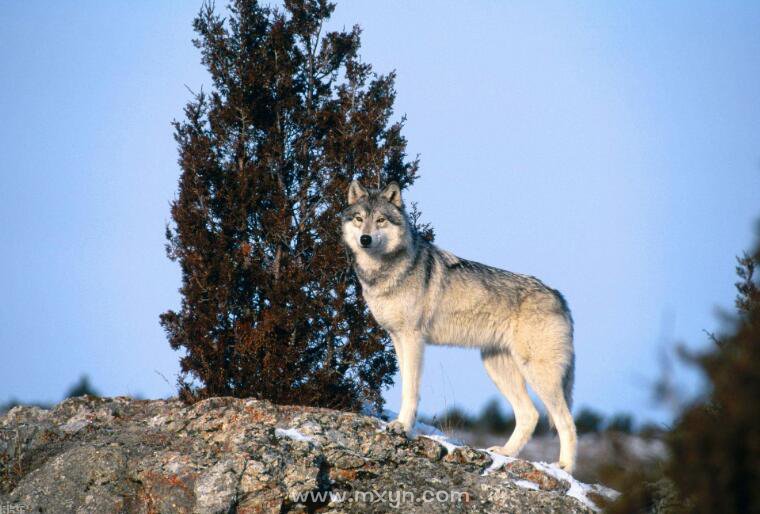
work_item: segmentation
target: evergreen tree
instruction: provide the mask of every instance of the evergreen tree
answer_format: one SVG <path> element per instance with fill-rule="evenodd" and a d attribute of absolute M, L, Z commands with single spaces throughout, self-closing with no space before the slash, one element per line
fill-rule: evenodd
<path fill-rule="evenodd" d="M 492 434 L 504 434 L 514 428 L 514 420 L 507 417 L 503 412 L 500 404 L 497 399 L 492 399 L 484 407 L 479 416 L 478 421 L 479 427 Z"/>
<path fill-rule="evenodd" d="M 185 119 L 174 123 L 181 172 L 178 195 L 171 208 L 173 223 L 167 227 L 167 255 L 180 263 L 182 272 L 181 309 L 161 314 L 161 321 L 173 349 L 182 350 L 180 392 L 188 400 L 220 395 L 263 398 L 278 402 L 355 409 L 367 401 L 380 405 L 382 388 L 388 384 L 397 366 L 386 335 L 372 320 L 360 296 L 360 288 L 341 243 L 338 218 L 351 180 L 357 178 L 377 186 L 393 179 L 404 189 L 417 178 L 418 160 L 407 158 L 402 118 L 393 122 L 394 73 L 378 76 L 359 57 L 360 29 L 324 33 L 323 26 L 335 7 L 323 0 L 285 0 L 283 10 L 258 5 L 254 0 L 233 0 L 225 18 L 210 5 L 205 5 L 193 23 L 198 36 L 194 42 L 212 79 L 211 91 L 196 93 L 185 109 Z M 429 226 L 419 227 L 432 239 Z"/>
<path fill-rule="evenodd" d="M 601 431 L 602 424 L 604 420 L 603 416 L 598 412 L 589 408 L 582 408 L 575 418 L 576 427 L 578 434 L 597 433 Z"/>
<path fill-rule="evenodd" d="M 609 508 L 609 512 L 696 513 L 760 513 L 760 355 L 760 281 L 756 271 L 760 268 L 760 238 L 753 250 L 738 259 L 737 273 L 739 277 L 736 302 L 738 313 L 726 333 L 713 339 L 716 344 L 709 350 L 687 358 L 704 374 L 708 386 L 704 396 L 685 408 L 665 438 L 669 454 L 662 465 L 652 469 L 634 470 L 622 479 L 623 496 Z"/>
<path fill-rule="evenodd" d="M 69 388 L 64 397 L 69 398 L 84 396 L 89 395 L 89 396 L 98 397 L 99 394 L 92 385 L 88 376 L 86 374 L 80 376 L 79 380 Z"/>
<path fill-rule="evenodd" d="M 733 328 L 726 334 L 715 339 L 715 348 L 696 357 L 695 361 L 710 383 L 707 399 L 688 408 L 682 414 L 669 438 L 671 456 L 667 470 L 689 512 L 760 513 L 760 382 L 760 289 L 757 270 L 760 265 L 760 239 L 753 251 L 738 259 L 737 273 L 741 279 L 736 285 L 739 293 L 736 300 L 738 315 Z"/>

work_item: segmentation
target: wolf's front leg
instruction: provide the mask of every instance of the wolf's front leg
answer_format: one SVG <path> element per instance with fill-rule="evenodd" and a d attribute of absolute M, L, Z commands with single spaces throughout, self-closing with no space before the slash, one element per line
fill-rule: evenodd
<path fill-rule="evenodd" d="M 415 421 L 419 399 L 419 387 L 421 376 L 424 348 L 424 342 L 420 334 L 414 333 L 412 334 L 403 334 L 399 337 L 402 357 L 400 364 L 402 368 L 402 392 L 401 407 L 397 421 L 401 423 L 407 435 L 411 435 Z"/>

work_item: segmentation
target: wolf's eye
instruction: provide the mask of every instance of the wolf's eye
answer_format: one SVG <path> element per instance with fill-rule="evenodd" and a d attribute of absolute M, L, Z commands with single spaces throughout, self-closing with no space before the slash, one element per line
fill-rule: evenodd
<path fill-rule="evenodd" d="M 387 220 L 383 217 L 379 217 L 377 220 L 377 223 L 383 223 Z"/>
<path fill-rule="evenodd" d="M 357 214 L 354 218 L 354 220 L 360 223 L 363 221 L 362 217 L 358 215 Z"/>

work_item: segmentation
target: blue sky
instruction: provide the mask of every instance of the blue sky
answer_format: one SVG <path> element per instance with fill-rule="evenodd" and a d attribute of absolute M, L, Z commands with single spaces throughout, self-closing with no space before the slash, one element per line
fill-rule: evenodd
<path fill-rule="evenodd" d="M 696 348 L 709 344 L 703 331 L 721 327 L 715 310 L 733 306 L 734 256 L 751 245 L 760 203 L 760 4 L 755 2 L 621 2 L 557 3 L 352 1 L 339 4 L 332 26 L 364 28 L 362 55 L 379 73 L 397 69 L 397 113 L 406 115 L 410 154 L 420 154 L 422 177 L 407 193 L 435 226 L 439 245 L 464 257 L 539 277 L 565 293 L 576 319 L 576 404 L 608 412 L 631 411 L 640 419 L 668 420 L 668 412 L 651 404 L 650 383 L 659 374 L 658 354 L 679 341 Z M 158 313 L 178 305 L 179 269 L 165 257 L 163 234 L 179 173 L 171 127 L 192 90 L 209 83 L 191 41 L 196 2 L 14 2 L 4 8 L 0 84 L 0 249 L 0 267 L 5 273 L 0 321 L 0 402 L 9 399 L 55 401 L 84 372 L 105 395 L 171 396 L 178 361 L 158 324 Z M 426 358 L 421 410 L 431 415 L 454 403 L 474 411 L 498 393 L 481 368 L 477 352 L 431 347 Z M 695 377 L 681 372 L 677 379 L 693 392 Z M 389 408 L 398 408 L 399 389 L 387 392 Z"/>

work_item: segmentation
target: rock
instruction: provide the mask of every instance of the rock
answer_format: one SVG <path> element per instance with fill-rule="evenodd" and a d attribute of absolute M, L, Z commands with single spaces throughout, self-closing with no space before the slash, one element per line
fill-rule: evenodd
<path fill-rule="evenodd" d="M 456 448 L 451 452 L 446 455 L 443 459 L 445 461 L 464 465 L 468 469 L 472 471 L 482 472 L 492 464 L 492 460 L 485 451 L 478 450 L 465 446 Z"/>
<path fill-rule="evenodd" d="M 549 491 L 557 491 L 565 494 L 571 485 L 552 476 L 542 472 L 526 461 L 517 460 L 504 465 L 504 470 L 512 477 L 519 480 L 524 480 L 536 484 L 540 490 Z"/>
<path fill-rule="evenodd" d="M 423 456 L 433 461 L 437 461 L 447 455 L 445 447 L 436 441 L 426 437 L 418 437 L 412 441 L 412 448 L 415 453 Z"/>
<path fill-rule="evenodd" d="M 279 406 L 251 399 L 213 398 L 188 406 L 176 400 L 142 400 L 85 397 L 66 400 L 49 411 L 35 407 L 16 407 L 0 418 L 0 505 L 21 512 L 68 513 L 111 512 L 138 513 L 395 512 L 592 512 L 595 506 L 590 497 L 601 503 L 615 494 L 600 486 L 586 486 L 552 468 L 520 460 L 500 458 L 483 450 L 451 445 L 423 436 L 412 439 L 377 418 L 351 413 L 295 406 Z"/>

